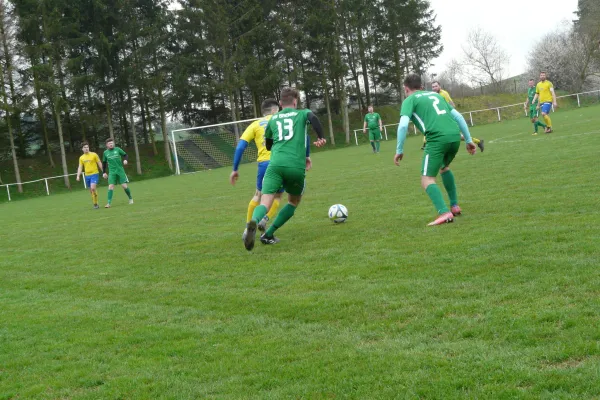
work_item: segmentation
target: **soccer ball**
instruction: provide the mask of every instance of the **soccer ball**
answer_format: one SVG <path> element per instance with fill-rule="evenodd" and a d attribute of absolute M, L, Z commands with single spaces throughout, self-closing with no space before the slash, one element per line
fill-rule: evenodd
<path fill-rule="evenodd" d="M 341 223 L 345 222 L 348 217 L 348 212 L 347 208 L 343 205 L 339 204 L 334 204 L 336 205 L 331 206 L 329 210 L 328 215 L 329 219 L 335 223 Z"/>

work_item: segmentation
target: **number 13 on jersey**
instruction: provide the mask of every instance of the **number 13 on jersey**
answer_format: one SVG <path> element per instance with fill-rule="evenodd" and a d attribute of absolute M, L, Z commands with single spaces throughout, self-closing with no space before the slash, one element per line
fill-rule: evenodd
<path fill-rule="evenodd" d="M 291 119 L 284 119 L 282 124 L 281 120 L 276 122 L 278 128 L 279 136 L 279 141 L 288 140 L 290 140 L 293 136 L 294 132 L 293 131 L 293 120 Z M 284 131 L 286 132 L 284 136 Z"/>

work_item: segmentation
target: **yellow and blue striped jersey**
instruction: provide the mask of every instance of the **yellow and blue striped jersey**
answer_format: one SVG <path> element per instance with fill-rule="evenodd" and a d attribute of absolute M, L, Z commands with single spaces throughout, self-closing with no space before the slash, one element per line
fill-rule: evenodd
<path fill-rule="evenodd" d="M 242 134 L 241 139 L 249 143 L 254 139 L 258 152 L 257 162 L 270 161 L 271 152 L 266 149 L 265 138 L 265 130 L 268 123 L 272 116 L 269 115 L 262 118 L 251 123 Z"/>

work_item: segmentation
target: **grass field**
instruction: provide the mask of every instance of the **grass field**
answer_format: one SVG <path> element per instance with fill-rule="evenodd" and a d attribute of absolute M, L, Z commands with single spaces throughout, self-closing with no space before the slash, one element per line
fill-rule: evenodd
<path fill-rule="evenodd" d="M 597 162 L 600 143 L 600 107 L 554 113 L 555 134 L 532 137 L 527 119 L 474 128 L 473 135 L 487 139 L 487 150 L 472 157 L 462 150 L 453 166 L 464 214 L 454 224 L 427 229 L 435 211 L 419 185 L 421 137 L 410 137 L 401 167 L 393 166 L 394 142 L 383 143 L 381 155 L 373 155 L 367 145 L 314 154 L 306 196 L 294 218 L 279 231 L 280 245 L 245 251 L 241 241 L 247 205 L 255 180 L 255 165 L 243 165 L 238 186 L 227 185 L 228 169 L 131 183 L 135 204 L 129 207 L 121 190 L 116 190 L 113 209 L 92 210 L 88 193 L 63 194 L 0 205 L 0 399 L 277 399 L 284 398 L 579 399 L 600 397 L 600 215 L 598 205 Z M 346 224 L 334 225 L 327 220 L 327 208 L 336 202 L 348 206 L 350 216 Z"/>

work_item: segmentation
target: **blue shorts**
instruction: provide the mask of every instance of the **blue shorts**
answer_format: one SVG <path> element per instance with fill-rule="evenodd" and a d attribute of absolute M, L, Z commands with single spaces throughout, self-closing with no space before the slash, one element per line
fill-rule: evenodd
<path fill-rule="evenodd" d="M 258 169 L 256 186 L 257 190 L 261 191 L 262 193 L 263 181 L 264 177 L 269 164 L 269 161 L 258 162 Z M 282 193 L 284 190 L 284 188 L 281 188 L 278 192 L 278 193 Z"/>
<path fill-rule="evenodd" d="M 85 178 L 85 182 L 87 187 L 90 187 L 92 183 L 93 184 L 98 184 L 99 178 L 99 174 L 94 174 L 92 175 L 86 175 Z"/>
<path fill-rule="evenodd" d="M 549 114 L 552 108 L 552 103 L 550 102 L 546 102 L 541 104 L 540 109 L 542 113 Z"/>

